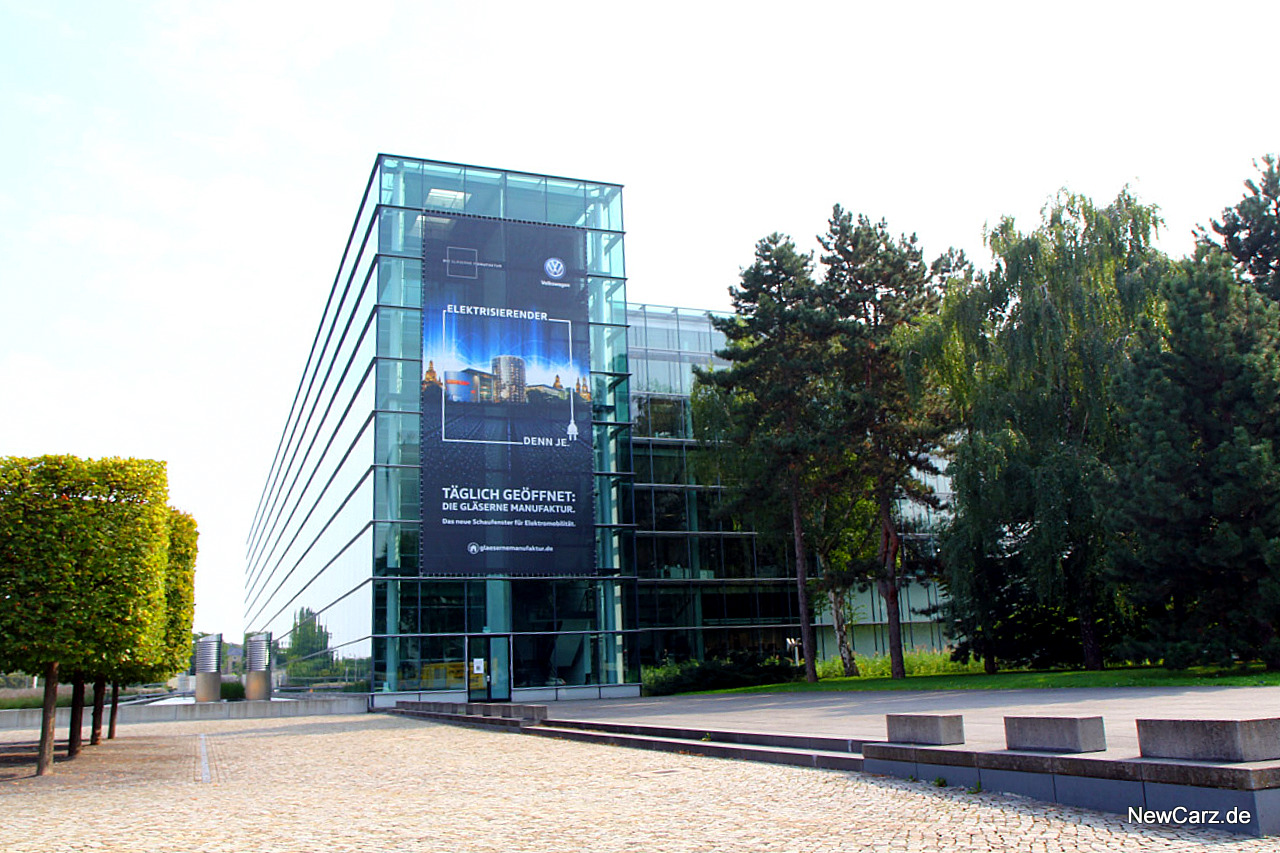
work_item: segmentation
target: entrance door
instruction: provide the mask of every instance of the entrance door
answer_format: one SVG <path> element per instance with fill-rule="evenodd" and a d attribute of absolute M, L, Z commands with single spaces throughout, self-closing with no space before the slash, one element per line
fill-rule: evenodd
<path fill-rule="evenodd" d="M 468 701 L 476 702 L 495 701 L 511 701 L 511 674 L 510 670 L 511 638 L 505 635 L 482 635 L 467 637 Z"/>

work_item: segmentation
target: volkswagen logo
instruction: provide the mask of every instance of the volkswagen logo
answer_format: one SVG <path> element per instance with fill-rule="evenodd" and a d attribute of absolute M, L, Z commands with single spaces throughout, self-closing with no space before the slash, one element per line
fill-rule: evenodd
<path fill-rule="evenodd" d="M 467 547 L 468 554 L 475 555 L 480 552 L 480 547 L 476 542 L 470 542 Z"/>
<path fill-rule="evenodd" d="M 550 278 L 558 280 L 565 275 L 566 269 L 564 262 L 561 259 L 552 257 L 547 259 L 544 263 L 544 271 Z"/>

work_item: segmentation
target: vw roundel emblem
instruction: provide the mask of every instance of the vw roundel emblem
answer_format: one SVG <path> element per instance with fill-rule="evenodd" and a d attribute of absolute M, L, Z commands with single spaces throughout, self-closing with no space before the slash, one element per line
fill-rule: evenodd
<path fill-rule="evenodd" d="M 544 263 L 544 271 L 550 278 L 558 280 L 565 275 L 566 269 L 564 262 L 558 258 L 553 257 L 547 259 Z"/>

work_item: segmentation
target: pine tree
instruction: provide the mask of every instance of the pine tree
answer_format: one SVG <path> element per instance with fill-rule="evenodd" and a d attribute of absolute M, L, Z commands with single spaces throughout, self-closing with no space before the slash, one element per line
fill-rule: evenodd
<path fill-rule="evenodd" d="M 822 351 L 814 336 L 812 257 L 797 252 L 791 239 L 776 233 L 757 242 L 754 264 L 742 271 L 739 285 L 731 290 L 735 313 L 729 318 L 713 318 L 713 324 L 726 335 L 728 347 L 717 354 L 731 363 L 726 369 L 697 372 L 697 381 L 715 392 L 717 404 L 725 408 L 723 440 L 750 459 L 759 476 L 751 486 L 765 500 L 785 510 L 795 562 L 802 650 L 807 681 L 816 681 L 816 651 L 809 594 L 809 557 L 804 536 L 805 504 L 820 479 L 833 445 L 825 424 L 828 409 L 821 395 Z"/>
<path fill-rule="evenodd" d="M 1178 264 L 1162 285 L 1167 307 L 1161 322 L 1145 323 L 1133 359 L 1129 394 L 1128 453 L 1122 471 L 1120 522 L 1129 547 L 1117 573 L 1149 631 L 1150 653 L 1175 667 L 1208 660 L 1221 662 L 1263 656 L 1271 669 L 1280 665 L 1280 461 L 1276 456 L 1280 425 L 1280 309 L 1234 279 L 1228 257 L 1202 249 L 1195 258 Z"/>
<path fill-rule="evenodd" d="M 849 485 L 866 489 L 865 496 L 873 505 L 878 542 L 870 578 L 885 603 L 892 677 L 905 678 L 898 590 L 907 582 L 899 506 L 905 500 L 937 506 L 937 499 L 916 473 L 938 473 L 933 457 L 948 426 L 936 399 L 911 387 L 904 367 L 909 352 L 902 344 L 911 328 L 937 308 L 943 276 L 964 263 L 963 258 L 946 255 L 930 269 L 914 237 L 892 238 L 884 221 L 873 224 L 866 216 L 854 217 L 837 205 L 833 210 L 826 235 L 820 238 L 826 270 L 816 306 L 829 334 L 828 360 L 836 377 L 830 397 L 839 413 L 841 435 L 853 460 Z"/>
<path fill-rule="evenodd" d="M 1272 300 L 1280 300 L 1280 172 L 1275 155 L 1265 155 L 1261 164 L 1253 163 L 1260 173 L 1257 180 L 1247 180 L 1244 185 L 1249 192 L 1235 206 L 1224 210 L 1220 221 L 1211 221 L 1213 234 L 1202 228 L 1197 231 L 1201 244 L 1220 247 L 1234 259 L 1243 279 Z"/>

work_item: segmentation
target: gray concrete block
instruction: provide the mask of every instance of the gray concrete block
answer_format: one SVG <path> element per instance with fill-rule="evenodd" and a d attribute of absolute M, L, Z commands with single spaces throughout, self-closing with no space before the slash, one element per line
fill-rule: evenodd
<path fill-rule="evenodd" d="M 1054 777 L 1050 774 L 990 769 L 983 768 L 979 773 L 982 790 L 1016 794 L 1048 802 L 1055 802 L 1054 789 Z"/>
<path fill-rule="evenodd" d="M 1274 821 L 1275 814 L 1260 815 L 1260 805 L 1253 792 L 1147 782 L 1145 784 L 1146 809 L 1150 810 L 1158 820 L 1153 822 L 1166 822 L 1169 825 L 1256 835 L 1261 834 L 1263 821 Z M 1239 820 L 1241 810 L 1249 812 L 1249 822 Z M 1170 821 L 1159 821 L 1158 819 L 1162 815 L 1172 818 Z M 1145 813 L 1144 818 L 1153 816 Z M 1270 804 L 1264 802 L 1262 808 Z"/>
<path fill-rule="evenodd" d="M 1280 759 L 1280 718 L 1243 720 L 1154 720 L 1140 719 L 1136 720 L 1140 752 L 1143 757 L 1170 758 L 1200 761 L 1249 762 Z"/>
<path fill-rule="evenodd" d="M 1079 753 L 1103 751 L 1107 748 L 1102 716 L 1074 717 L 1038 716 L 1004 716 L 1004 723 L 1007 749 L 1068 753 Z"/>
<path fill-rule="evenodd" d="M 1138 781 L 1063 775 L 1054 775 L 1054 784 L 1057 802 L 1067 805 L 1121 814 L 1126 814 L 1129 807 L 1145 805 L 1144 784 Z"/>
<path fill-rule="evenodd" d="M 958 714 L 948 715 L 922 714 L 890 714 L 886 716 L 887 740 L 893 743 L 908 743 L 932 745 L 951 745 L 964 743 L 963 716 Z"/>
<path fill-rule="evenodd" d="M 932 782 L 941 779 L 945 785 L 972 788 L 980 782 L 980 772 L 976 767 L 956 765 L 938 764 L 919 762 L 916 766 L 916 775 L 921 781 Z"/>
<path fill-rule="evenodd" d="M 912 762 L 897 761 L 864 757 L 862 770 L 867 773 L 905 778 L 918 778 L 916 771 L 916 764 Z"/>

